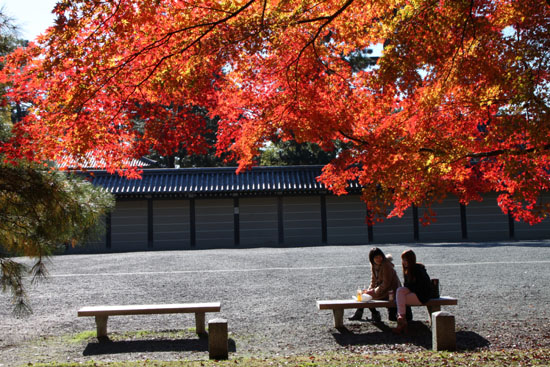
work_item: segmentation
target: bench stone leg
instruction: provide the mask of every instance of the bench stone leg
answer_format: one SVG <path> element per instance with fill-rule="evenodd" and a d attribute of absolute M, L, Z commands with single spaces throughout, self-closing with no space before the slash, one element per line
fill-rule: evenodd
<path fill-rule="evenodd" d="M 108 316 L 95 316 L 95 319 L 97 331 L 97 336 L 98 338 L 107 336 L 107 326 Z"/>
<path fill-rule="evenodd" d="M 336 328 L 340 328 L 344 326 L 343 321 L 344 310 L 342 309 L 333 309 L 334 321 L 334 327 Z"/>
<path fill-rule="evenodd" d="M 209 331 L 208 340 L 209 358 L 217 360 L 228 359 L 228 333 L 227 320 L 223 319 L 214 319 L 208 321 L 208 329 Z"/>
<path fill-rule="evenodd" d="M 432 317 L 433 313 L 437 312 L 441 310 L 441 306 L 426 306 L 429 314 L 429 319 L 430 325 L 432 322 Z"/>
<path fill-rule="evenodd" d="M 197 312 L 196 314 L 195 312 L 196 326 L 196 333 L 199 334 L 205 334 L 205 313 L 203 312 Z"/>
<path fill-rule="evenodd" d="M 432 347 L 434 351 L 438 351 L 445 350 L 452 351 L 456 350 L 455 317 L 448 312 L 442 311 L 432 313 Z"/>

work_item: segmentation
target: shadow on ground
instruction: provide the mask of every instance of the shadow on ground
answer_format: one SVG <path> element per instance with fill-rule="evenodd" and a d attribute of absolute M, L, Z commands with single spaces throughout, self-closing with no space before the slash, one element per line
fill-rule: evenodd
<path fill-rule="evenodd" d="M 476 349 L 486 347 L 490 345 L 489 341 L 480 335 L 474 332 L 470 331 L 459 331 L 456 333 L 457 343 L 457 349 L 461 351 L 465 351 L 476 350 Z"/>
<path fill-rule="evenodd" d="M 432 335 L 431 330 L 425 323 L 413 321 L 409 323 L 408 331 L 404 334 L 397 335 L 392 332 L 390 327 L 384 323 L 371 323 L 380 331 L 368 331 L 362 330 L 356 326 L 344 327 L 338 328 L 339 333 L 333 333 L 333 337 L 340 346 L 348 346 L 377 345 L 385 344 L 390 345 L 409 343 L 427 349 L 432 349 Z M 489 341 L 476 333 L 468 331 L 460 331 L 456 333 L 457 343 L 457 350 L 473 350 L 484 347 L 489 346 Z"/>
<path fill-rule="evenodd" d="M 166 339 L 144 340 L 112 341 L 108 337 L 100 339 L 96 342 L 88 344 L 83 352 L 84 356 L 102 355 L 111 354 L 165 352 L 183 352 L 190 351 L 203 352 L 208 352 L 208 337 L 202 337 L 198 339 Z M 236 344 L 233 339 L 228 339 L 228 352 L 236 352 Z"/>

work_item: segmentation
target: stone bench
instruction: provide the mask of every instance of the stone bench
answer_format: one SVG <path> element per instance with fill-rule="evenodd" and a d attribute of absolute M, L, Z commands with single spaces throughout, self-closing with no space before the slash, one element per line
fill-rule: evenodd
<path fill-rule="evenodd" d="M 175 304 L 129 305 L 101 306 L 92 306 L 84 307 L 78 310 L 78 317 L 94 316 L 97 328 L 97 338 L 107 336 L 107 321 L 109 316 L 132 315 L 166 314 L 177 313 L 195 313 L 196 329 L 197 334 L 205 334 L 205 312 L 219 312 L 221 308 L 220 302 L 212 302 L 210 303 L 197 303 Z"/>
<path fill-rule="evenodd" d="M 344 310 L 346 309 L 369 308 L 381 308 L 396 307 L 395 301 L 379 300 L 373 300 L 366 302 L 360 302 L 353 299 L 346 300 L 321 300 L 317 301 L 317 306 L 319 310 L 332 310 L 334 317 L 334 327 L 339 328 L 344 326 L 343 320 Z M 431 323 L 432 313 L 436 312 L 441 310 L 441 306 L 446 305 L 457 305 L 457 299 L 449 297 L 442 297 L 438 298 L 433 298 L 422 305 L 417 305 L 427 307 Z"/>

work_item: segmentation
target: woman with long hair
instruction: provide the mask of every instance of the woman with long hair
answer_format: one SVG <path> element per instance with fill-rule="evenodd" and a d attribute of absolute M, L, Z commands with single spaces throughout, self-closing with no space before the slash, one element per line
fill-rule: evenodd
<path fill-rule="evenodd" d="M 406 250 L 401 254 L 403 272 L 404 286 L 397 289 L 396 294 L 396 300 L 398 316 L 397 321 L 398 324 L 396 328 L 392 329 L 394 333 L 402 333 L 407 330 L 406 305 L 422 305 L 430 299 L 431 291 L 431 281 L 424 265 L 417 262 L 415 253 L 411 250 Z"/>
<path fill-rule="evenodd" d="M 371 280 L 369 288 L 363 292 L 371 296 L 376 300 L 388 300 L 389 292 L 391 291 L 395 292 L 397 288 L 401 286 L 400 282 L 391 259 L 391 255 L 385 256 L 381 249 L 375 247 L 370 250 L 369 255 L 369 260 L 371 264 Z M 374 308 L 370 308 L 372 315 L 372 321 L 377 322 L 381 321 L 381 313 Z M 363 315 L 363 309 L 359 308 L 349 320 L 360 320 Z M 389 320 L 396 320 L 396 308 L 388 308 Z"/>

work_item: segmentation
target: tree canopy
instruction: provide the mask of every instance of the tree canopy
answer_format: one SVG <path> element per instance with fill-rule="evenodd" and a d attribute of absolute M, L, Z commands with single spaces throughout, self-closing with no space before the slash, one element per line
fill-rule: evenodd
<path fill-rule="evenodd" d="M 110 171 L 122 170 L 122 159 L 155 150 L 167 156 L 182 148 L 191 153 L 205 150 L 205 121 L 192 112 L 198 105 L 218 117 L 217 152 L 229 152 L 238 159 L 240 170 L 249 166 L 268 141 L 276 139 L 315 143 L 325 150 L 334 150 L 337 141 L 346 147 L 325 169 L 320 179 L 336 193 L 343 194 L 349 180 L 357 180 L 364 186 L 363 197 L 372 213 L 399 215 L 412 204 L 427 206 L 451 193 L 458 196 L 463 203 L 480 199 L 483 192 L 496 191 L 503 211 L 534 224 L 546 216 L 550 208 L 539 197 L 549 186 L 549 137 L 550 1 L 540 0 L 239 0 L 221 1 L 199 0 L 65 0 L 55 6 L 56 24 L 33 44 L 10 55 L 1 79 L 13 83 L 8 95 L 13 101 L 31 101 L 34 110 L 14 128 L 16 137 L 2 149 L 6 156 L 45 160 L 69 153 L 78 156 L 90 151 L 106 160 Z M 356 62 L 374 45 L 384 45 L 375 65 Z M 145 122 L 143 130 L 136 128 L 136 120 Z"/>
<path fill-rule="evenodd" d="M 16 311 L 24 312 L 30 310 L 25 293 L 24 275 L 31 273 L 33 281 L 46 274 L 45 260 L 51 255 L 67 246 L 84 242 L 100 230 L 99 224 L 103 215 L 112 208 L 114 201 L 110 194 L 79 177 L 57 171 L 47 163 L 9 157 L 0 153 L 0 291 L 11 292 Z M 23 107 L 17 103 L 6 103 L 1 106 L 0 121 L 0 147 L 5 148 L 13 136 L 12 120 L 19 124 L 18 119 L 23 116 Z M 12 22 L 0 9 L 0 55 L 11 52 L 17 47 L 26 44 L 18 36 Z M 30 267 L 12 256 L 26 256 L 34 260 Z M 5 89 L 0 90 L 1 97 Z"/>

